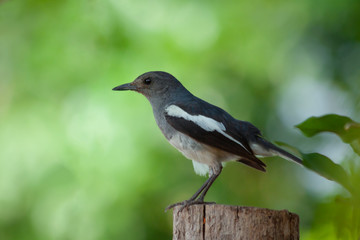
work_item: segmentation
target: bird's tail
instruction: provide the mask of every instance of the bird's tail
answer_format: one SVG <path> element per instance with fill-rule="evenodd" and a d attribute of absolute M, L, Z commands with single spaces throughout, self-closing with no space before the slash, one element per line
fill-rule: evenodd
<path fill-rule="evenodd" d="M 257 137 L 256 141 L 250 143 L 250 146 L 253 151 L 255 155 L 266 156 L 279 156 L 287 160 L 296 162 L 297 163 L 301 165 L 303 165 L 303 164 L 301 159 L 288 152 L 273 144 L 267 141 L 261 137 Z"/>

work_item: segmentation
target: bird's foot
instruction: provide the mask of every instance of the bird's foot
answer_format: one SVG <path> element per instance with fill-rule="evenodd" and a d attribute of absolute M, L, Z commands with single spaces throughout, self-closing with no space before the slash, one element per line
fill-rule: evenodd
<path fill-rule="evenodd" d="M 204 204 L 208 205 L 209 204 L 217 204 L 214 202 L 205 202 L 201 199 L 196 199 L 194 200 L 187 200 L 180 202 L 172 204 L 165 208 L 165 212 L 166 212 L 171 209 L 177 206 L 181 206 L 181 208 L 179 210 L 180 213 L 184 208 L 186 208 L 191 205 L 200 204 Z"/>

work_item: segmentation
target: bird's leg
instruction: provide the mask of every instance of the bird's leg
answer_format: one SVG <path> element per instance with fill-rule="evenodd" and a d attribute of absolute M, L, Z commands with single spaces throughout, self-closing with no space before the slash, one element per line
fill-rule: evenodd
<path fill-rule="evenodd" d="M 197 191 L 190 199 L 170 205 L 165 209 L 165 212 L 170 209 L 174 208 L 175 206 L 182 205 L 182 206 L 180 210 L 181 212 L 185 207 L 196 204 L 213 204 L 216 202 L 204 202 L 204 198 L 207 192 L 213 183 L 220 174 L 222 170 L 221 164 L 219 168 L 210 168 L 209 175 L 210 175 L 206 182 L 200 187 Z M 201 192 L 200 198 L 196 198 L 198 197 Z"/>
<path fill-rule="evenodd" d="M 218 171 L 213 173 L 213 175 L 208 179 L 210 180 L 207 185 L 202 192 L 200 196 L 197 200 L 197 201 L 204 202 L 204 198 L 209 189 L 213 183 L 220 174 L 222 170 L 222 165 Z"/>
<path fill-rule="evenodd" d="M 197 191 L 188 201 L 192 201 L 196 199 L 199 195 L 206 187 L 208 184 L 210 180 L 210 178 L 207 179 L 207 180 Z"/>
<path fill-rule="evenodd" d="M 165 212 L 170 209 L 174 208 L 176 206 L 181 205 L 185 205 L 190 202 L 194 202 L 195 200 L 199 195 L 207 186 L 209 183 L 211 179 L 211 177 L 209 177 L 206 181 L 197 191 L 190 199 L 180 202 L 172 204 L 167 207 L 166 206 Z"/>

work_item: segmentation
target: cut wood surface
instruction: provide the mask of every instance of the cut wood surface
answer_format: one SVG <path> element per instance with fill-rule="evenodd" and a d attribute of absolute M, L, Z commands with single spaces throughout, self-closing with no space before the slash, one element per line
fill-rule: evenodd
<path fill-rule="evenodd" d="M 251 207 L 234 206 L 213 204 L 211 205 L 193 205 L 186 208 L 179 212 L 180 206 L 175 207 L 173 213 L 173 240 L 206 240 L 217 239 L 221 240 L 248 239 L 268 239 L 295 240 L 299 239 L 299 216 L 286 210 L 274 210 Z"/>

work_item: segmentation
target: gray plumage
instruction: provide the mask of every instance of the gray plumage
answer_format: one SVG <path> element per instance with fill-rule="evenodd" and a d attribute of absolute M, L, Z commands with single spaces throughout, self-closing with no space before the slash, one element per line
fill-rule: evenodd
<path fill-rule="evenodd" d="M 120 85 L 112 90 L 132 90 L 141 93 L 148 99 L 151 104 L 156 122 L 166 139 L 187 158 L 193 160 L 195 172 L 202 175 L 209 173 L 209 178 L 204 184 L 189 200 L 171 205 L 167 209 L 171 208 L 177 205 L 182 205 L 185 207 L 191 204 L 202 203 L 207 192 L 211 185 L 219 175 L 222 169 L 222 163 L 228 161 L 237 161 L 264 172 L 266 165 L 256 156 L 278 156 L 302 164 L 302 160 L 267 141 L 263 138 L 260 131 L 250 123 L 245 121 L 241 121 L 234 118 L 224 110 L 198 98 L 193 95 L 174 77 L 170 74 L 165 72 L 156 71 L 142 74 L 131 83 Z"/>

